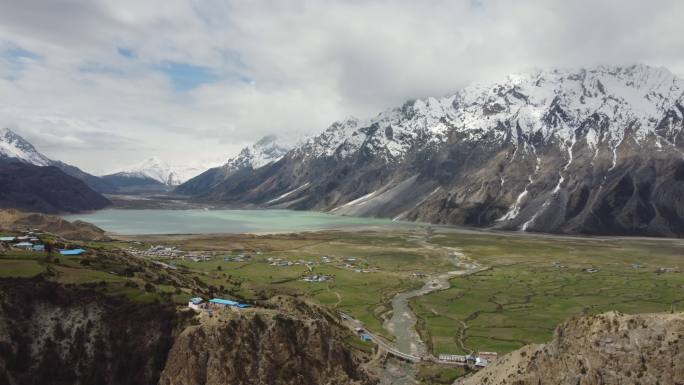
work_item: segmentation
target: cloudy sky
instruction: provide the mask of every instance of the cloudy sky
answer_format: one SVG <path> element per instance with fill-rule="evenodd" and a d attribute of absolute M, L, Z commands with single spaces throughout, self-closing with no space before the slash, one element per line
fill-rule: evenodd
<path fill-rule="evenodd" d="M 107 172 L 154 155 L 175 164 L 226 158 L 263 135 L 274 133 L 293 140 L 304 134 L 321 131 L 335 120 L 348 116 L 366 117 L 415 97 L 446 95 L 474 81 L 496 80 L 509 73 L 534 68 L 643 63 L 667 67 L 677 75 L 684 75 L 684 22 L 684 1 L 568 0 L 335 1 L 163 0 L 0 0 L 0 125 L 16 130 L 51 158 L 63 160 L 94 173 Z"/>

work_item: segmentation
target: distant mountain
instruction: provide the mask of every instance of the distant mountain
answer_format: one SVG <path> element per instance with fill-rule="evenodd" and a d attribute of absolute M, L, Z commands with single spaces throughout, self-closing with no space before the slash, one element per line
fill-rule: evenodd
<path fill-rule="evenodd" d="M 76 167 L 60 161 L 51 160 L 40 152 L 29 142 L 19 135 L 7 128 L 0 128 L 0 162 L 19 162 L 39 166 L 54 166 L 60 169 L 67 174 L 83 181 L 94 190 L 101 193 L 108 193 L 115 192 L 116 189 L 98 177 L 85 172 Z"/>
<path fill-rule="evenodd" d="M 52 164 L 51 160 L 36 150 L 34 146 L 23 138 L 7 128 L 0 128 L 0 160 L 16 160 L 25 163 L 41 166 L 47 166 Z"/>
<path fill-rule="evenodd" d="M 638 65 L 634 66 L 602 66 L 586 69 L 537 71 L 512 75 L 500 82 L 471 86 L 445 97 L 413 100 L 368 120 L 348 119 L 337 123 L 288 152 L 281 160 L 256 168 L 212 170 L 178 187 L 177 192 L 194 194 L 198 199 L 286 208 L 319 210 L 342 214 L 382 217 L 513 230 L 573 233 L 684 236 L 684 82 L 665 69 Z"/>
<path fill-rule="evenodd" d="M 173 192 L 184 195 L 193 195 L 204 194 L 220 185 L 224 181 L 237 174 L 250 175 L 255 170 L 276 162 L 281 159 L 288 151 L 290 147 L 279 143 L 276 136 L 271 135 L 262 138 L 252 146 L 244 148 L 237 156 L 228 160 L 223 166 L 212 168 L 180 185 Z"/>
<path fill-rule="evenodd" d="M 16 161 L 5 161 L 0 163 L 0 208 L 14 208 L 26 211 L 46 213 L 52 213 L 75 212 L 100 209 L 110 204 L 108 200 L 90 188 L 82 181 L 65 173 L 55 166 L 38 166 L 24 162 Z"/>
<path fill-rule="evenodd" d="M 191 165 L 172 166 L 157 157 L 150 157 L 138 164 L 121 171 L 100 177 L 109 184 L 116 186 L 118 192 L 126 193 L 127 192 L 167 192 L 176 186 L 189 179 L 199 174 L 208 168 L 203 166 Z"/>

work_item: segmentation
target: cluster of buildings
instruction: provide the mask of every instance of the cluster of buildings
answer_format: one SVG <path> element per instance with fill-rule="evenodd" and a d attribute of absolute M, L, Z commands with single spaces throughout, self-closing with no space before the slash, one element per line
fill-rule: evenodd
<path fill-rule="evenodd" d="M 205 310 L 216 310 L 227 309 L 236 311 L 242 309 L 250 308 L 251 305 L 242 303 L 235 301 L 227 299 L 218 298 L 214 298 L 207 301 L 200 297 L 196 297 L 191 299 L 188 303 L 188 307 L 192 309 L 200 311 Z"/>
<path fill-rule="evenodd" d="M 227 262 L 243 262 L 247 261 L 251 259 L 251 255 L 243 253 L 239 253 L 239 254 L 231 256 L 224 257 L 224 261 Z M 260 255 L 260 252 L 256 253 Z"/>
<path fill-rule="evenodd" d="M 182 259 L 187 260 L 194 262 L 206 262 L 212 260 L 212 257 L 210 256 L 199 254 L 190 254 L 183 256 Z"/>
<path fill-rule="evenodd" d="M 302 278 L 302 281 L 309 282 L 325 282 L 330 281 L 334 279 L 334 277 L 330 275 L 307 275 Z"/>
<path fill-rule="evenodd" d="M 494 352 L 483 352 L 479 352 L 476 356 L 472 354 L 466 355 L 441 354 L 437 357 L 439 361 L 445 363 L 455 363 L 470 364 L 476 366 L 474 367 L 482 368 L 486 367 L 488 364 L 494 361 L 498 358 L 498 353 Z"/>
<path fill-rule="evenodd" d="M 287 267 L 295 265 L 313 265 L 315 262 L 307 260 L 302 259 L 294 261 L 284 260 L 281 258 L 268 257 L 270 258 L 267 258 L 267 262 L 272 266 L 285 267 Z"/>
<path fill-rule="evenodd" d="M 135 256 L 140 257 L 168 258 L 178 258 L 183 255 L 183 251 L 175 247 L 170 247 L 159 245 L 152 246 L 146 250 L 140 250 L 133 247 L 126 248 L 126 252 L 127 251 Z"/>
<path fill-rule="evenodd" d="M 17 249 L 33 251 L 41 252 L 45 250 L 45 247 L 36 233 L 32 231 L 28 231 L 19 236 L 6 236 L 0 237 L 0 242 Z"/>

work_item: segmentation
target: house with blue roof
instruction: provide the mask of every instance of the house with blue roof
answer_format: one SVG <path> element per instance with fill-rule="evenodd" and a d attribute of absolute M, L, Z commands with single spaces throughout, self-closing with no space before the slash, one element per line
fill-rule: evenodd
<path fill-rule="evenodd" d="M 68 250 L 66 249 L 60 249 L 59 251 L 61 255 L 81 255 L 85 253 L 87 251 L 86 250 L 79 248 L 77 249 Z"/>
<path fill-rule="evenodd" d="M 251 307 L 251 305 L 247 304 L 240 303 L 236 301 L 225 299 L 218 298 L 214 298 L 209 300 L 210 306 L 214 308 L 223 308 L 242 309 Z"/>

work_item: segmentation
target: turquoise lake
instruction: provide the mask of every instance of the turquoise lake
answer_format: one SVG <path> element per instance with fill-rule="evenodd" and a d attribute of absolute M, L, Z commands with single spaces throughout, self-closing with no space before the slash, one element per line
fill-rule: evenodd
<path fill-rule="evenodd" d="M 121 209 L 110 209 L 89 213 L 63 216 L 69 221 L 78 220 L 86 221 L 112 233 L 126 235 L 155 234 L 205 234 L 228 233 L 262 233 L 291 232 L 332 229 L 350 229 L 362 227 L 409 227 L 418 225 L 410 222 L 394 222 L 388 219 L 381 219 L 341 216 L 317 212 L 282 210 L 209 210 L 199 209 L 179 210 L 147 209 L 143 210 Z"/>

